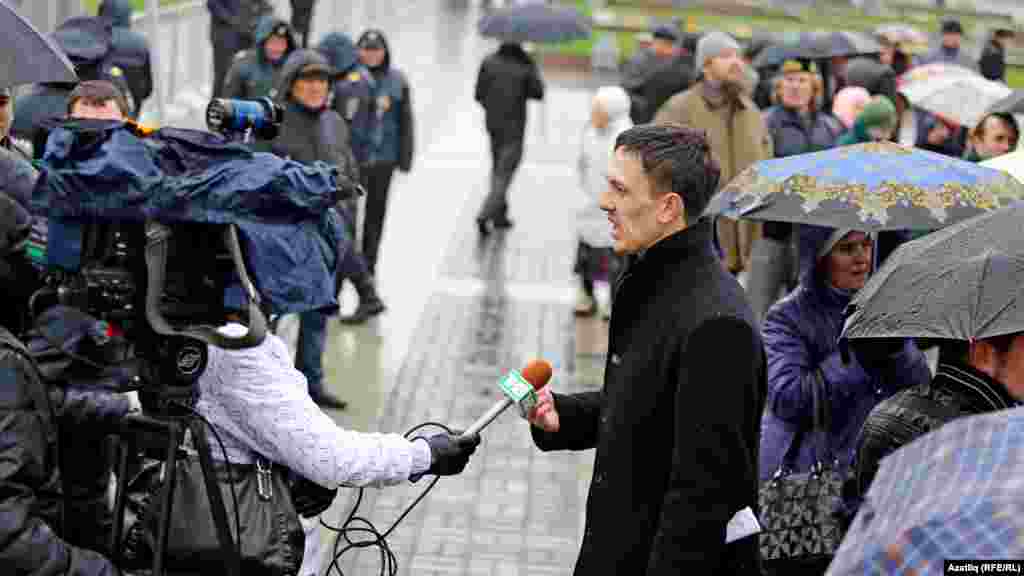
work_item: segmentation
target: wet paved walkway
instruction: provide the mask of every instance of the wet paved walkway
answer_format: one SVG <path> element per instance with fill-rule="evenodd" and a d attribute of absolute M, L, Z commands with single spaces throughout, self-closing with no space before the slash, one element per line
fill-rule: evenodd
<path fill-rule="evenodd" d="M 510 191 L 514 229 L 479 240 L 474 219 L 489 180 L 489 155 L 481 111 L 471 97 L 479 61 L 496 46 L 474 33 L 480 10 L 458 0 L 436 0 L 396 6 L 371 2 L 361 13 L 367 26 L 381 27 L 391 42 L 394 63 L 409 76 L 417 118 L 417 154 L 411 174 L 397 175 L 392 187 L 377 282 L 390 310 L 367 325 L 353 328 L 331 322 L 325 361 L 329 388 L 352 404 L 347 411 L 333 414 L 340 424 L 357 430 L 402 432 L 426 420 L 464 428 L 498 400 L 497 382 L 507 371 L 541 357 L 555 366 L 554 387 L 564 393 L 600 387 L 606 326 L 599 320 L 577 322 L 573 317 L 574 213 L 581 199 L 574 170 L 580 131 L 589 114 L 591 77 L 545 69 L 548 92 L 545 105 L 532 104 L 524 160 Z M 398 559 L 399 575 L 511 575 L 572 573 L 582 530 L 583 507 L 592 469 L 591 453 L 542 454 L 533 447 L 527 424 L 510 410 L 482 432 L 483 443 L 463 475 L 442 480 L 387 540 Z M 359 512 L 383 532 L 424 489 L 426 480 L 419 484 L 367 491 Z M 373 549 L 347 553 L 341 565 L 344 574 L 378 574 L 381 556 Z M 340 523 L 352 508 L 357 492 L 343 490 L 324 518 L 331 525 Z M 343 309 L 353 307 L 352 293 L 345 292 Z M 333 545 L 333 535 L 323 529 L 324 540 Z"/>

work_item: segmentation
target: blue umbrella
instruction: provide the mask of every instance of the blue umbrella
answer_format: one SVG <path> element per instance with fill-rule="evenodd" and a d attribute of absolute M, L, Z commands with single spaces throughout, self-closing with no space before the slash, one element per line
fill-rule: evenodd
<path fill-rule="evenodd" d="M 935 230 L 997 208 L 1024 197 L 1024 185 L 1003 172 L 953 158 L 888 142 L 870 142 L 811 153 L 757 162 L 740 174 L 711 199 L 704 214 L 746 219 L 812 224 L 874 232 L 884 230 Z"/>
<path fill-rule="evenodd" d="M 482 18 L 477 26 L 480 34 L 486 37 L 493 37 L 506 42 L 523 42 L 556 43 L 588 38 L 591 34 L 591 26 L 587 19 L 573 8 L 552 6 L 541 3 L 531 3 L 499 9 Z"/>

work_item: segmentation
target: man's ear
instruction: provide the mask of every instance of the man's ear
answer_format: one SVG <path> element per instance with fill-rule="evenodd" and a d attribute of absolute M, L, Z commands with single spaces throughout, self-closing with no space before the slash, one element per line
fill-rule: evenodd
<path fill-rule="evenodd" d="M 685 221 L 686 215 L 686 209 L 682 198 L 679 194 L 673 193 L 667 193 L 661 199 L 659 204 L 658 219 L 661 224 L 668 224 L 681 219 Z"/>

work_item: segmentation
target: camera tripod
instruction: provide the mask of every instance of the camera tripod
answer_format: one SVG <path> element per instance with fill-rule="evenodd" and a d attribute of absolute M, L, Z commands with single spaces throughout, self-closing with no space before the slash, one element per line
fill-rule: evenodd
<path fill-rule="evenodd" d="M 164 457 L 161 463 L 161 485 L 155 496 L 159 499 L 159 512 L 153 545 L 152 576 L 164 576 L 174 494 L 178 471 L 177 460 L 184 447 L 186 431 L 190 431 L 198 456 L 209 505 L 220 546 L 223 552 L 223 571 L 230 576 L 241 576 L 240 551 L 231 532 L 224 500 L 218 482 L 208 439 L 202 423 L 187 413 L 174 413 L 170 408 L 172 402 L 164 400 L 165 413 L 159 416 L 129 415 L 122 420 L 119 434 L 121 438 L 117 467 L 118 484 L 115 498 L 114 521 L 110 547 L 114 564 L 120 567 L 123 561 L 122 546 L 127 499 L 126 495 L 129 458 L 138 453 L 140 448 L 164 449 Z"/>

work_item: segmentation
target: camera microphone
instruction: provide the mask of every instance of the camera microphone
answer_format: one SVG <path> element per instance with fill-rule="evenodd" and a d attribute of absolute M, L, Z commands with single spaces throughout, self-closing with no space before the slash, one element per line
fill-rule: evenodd
<path fill-rule="evenodd" d="M 503 378 L 499 385 L 505 397 L 500 400 L 463 432 L 462 436 L 470 436 L 478 433 L 511 405 L 517 404 L 524 410 L 531 408 L 536 402 L 536 391 L 541 389 L 550 381 L 553 371 L 551 365 L 546 360 L 531 360 L 521 371 L 513 370 Z"/>

